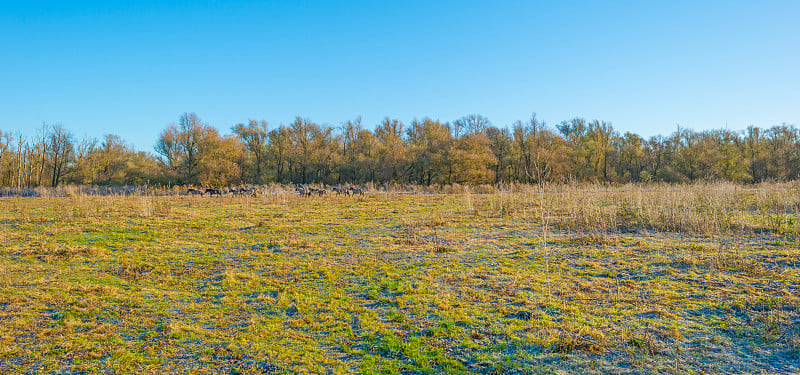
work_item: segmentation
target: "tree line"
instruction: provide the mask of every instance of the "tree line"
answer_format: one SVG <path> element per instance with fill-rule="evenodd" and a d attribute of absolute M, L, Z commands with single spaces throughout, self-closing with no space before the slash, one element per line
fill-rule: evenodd
<path fill-rule="evenodd" d="M 364 127 L 360 118 L 335 126 L 324 126 L 299 116 L 291 124 L 272 127 L 266 122 L 253 120 L 233 126 L 226 136 L 193 113 L 183 113 L 176 123 L 168 125 L 159 135 L 153 153 L 138 151 L 118 136 L 109 134 L 100 139 L 88 136 L 78 139 L 65 126 L 43 124 L 32 137 L 18 133 L 0 132 L 0 185 L 10 187 L 58 186 L 62 184 L 121 185 L 160 184 L 210 186 L 277 183 L 312 183 L 341 184 L 346 183 L 481 184 L 559 182 L 689 182 L 699 180 L 727 180 L 735 182 L 754 183 L 771 180 L 783 181 L 800 179 L 800 129 L 784 124 L 765 129 L 752 126 L 743 131 L 721 129 L 698 132 L 680 127 L 672 135 L 644 138 L 632 132 L 621 133 L 604 121 L 576 118 L 549 126 L 534 116 L 506 127 L 495 126 L 484 116 L 469 115 L 449 123 L 428 118 L 416 119 L 407 124 L 387 117 L 371 130 Z"/>

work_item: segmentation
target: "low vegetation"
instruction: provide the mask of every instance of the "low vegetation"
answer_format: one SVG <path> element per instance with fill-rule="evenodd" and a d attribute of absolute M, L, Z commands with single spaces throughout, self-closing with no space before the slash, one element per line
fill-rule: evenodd
<path fill-rule="evenodd" d="M 180 373 L 252 374 L 313 373 L 485 373 L 800 373 L 800 251 L 800 186 L 789 184 L 701 184 L 680 186 L 522 185 L 483 193 L 453 185 L 444 193 L 393 193 L 371 189 L 363 196 L 301 196 L 291 189 L 264 189 L 265 194 L 221 197 L 174 195 L 109 196 L 76 194 L 38 198 L 2 198 L 0 206 L 0 372 L 29 374 Z"/>

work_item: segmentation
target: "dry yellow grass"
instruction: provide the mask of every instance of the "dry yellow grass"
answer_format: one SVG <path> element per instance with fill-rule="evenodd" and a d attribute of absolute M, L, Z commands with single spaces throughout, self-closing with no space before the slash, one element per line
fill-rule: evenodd
<path fill-rule="evenodd" d="M 798 187 L 786 184 L 750 186 L 705 184 L 688 186 L 517 186 L 487 194 L 452 186 L 450 194 L 397 194 L 374 192 L 363 198 L 328 197 L 300 198 L 277 189 L 259 197 L 87 196 L 1 199 L 0 206 L 0 373 L 321 373 L 511 373 L 515 372 L 662 373 L 797 372 L 800 349 L 800 273 L 798 269 Z"/>

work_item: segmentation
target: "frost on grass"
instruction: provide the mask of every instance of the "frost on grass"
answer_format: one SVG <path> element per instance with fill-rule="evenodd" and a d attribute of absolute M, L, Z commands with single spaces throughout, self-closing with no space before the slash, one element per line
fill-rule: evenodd
<path fill-rule="evenodd" d="M 677 192 L 630 187 L 584 191 L 578 188 L 542 189 L 514 193 L 464 195 L 371 195 L 357 201 L 336 198 L 262 197 L 243 205 L 239 198 L 156 197 L 146 203 L 152 207 L 144 216 L 140 199 L 129 197 L 7 199 L 0 202 L 0 228 L 4 245 L 0 251 L 0 372 L 5 373 L 422 373 L 644 373 L 800 372 L 800 281 L 796 222 L 798 193 L 754 194 L 742 189 L 716 196 L 702 185 Z"/>

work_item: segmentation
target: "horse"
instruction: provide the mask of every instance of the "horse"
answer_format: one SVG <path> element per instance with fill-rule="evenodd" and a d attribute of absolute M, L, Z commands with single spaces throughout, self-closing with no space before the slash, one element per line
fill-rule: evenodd
<path fill-rule="evenodd" d="M 200 190 L 198 190 L 193 188 L 189 188 L 186 193 L 188 195 L 199 195 L 203 196 L 205 194 Z"/>
<path fill-rule="evenodd" d="M 338 196 L 343 195 L 350 196 L 350 192 L 349 189 L 338 187 L 333 187 L 332 190 L 337 193 L 335 194 Z"/>
<path fill-rule="evenodd" d="M 239 188 L 241 189 L 234 189 L 230 190 L 230 193 L 237 196 L 240 196 L 248 194 L 250 191 L 250 190 L 243 188 Z"/>
<path fill-rule="evenodd" d="M 204 193 L 205 194 L 209 194 L 210 196 L 214 196 L 215 194 L 219 196 L 222 196 L 222 191 L 219 189 L 211 188 L 207 188 Z"/>
<path fill-rule="evenodd" d="M 311 196 L 311 191 L 309 188 L 305 187 L 297 187 L 296 190 L 300 195 L 301 196 Z"/>

